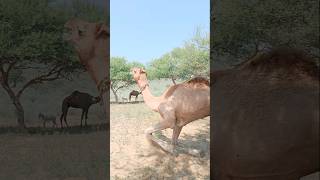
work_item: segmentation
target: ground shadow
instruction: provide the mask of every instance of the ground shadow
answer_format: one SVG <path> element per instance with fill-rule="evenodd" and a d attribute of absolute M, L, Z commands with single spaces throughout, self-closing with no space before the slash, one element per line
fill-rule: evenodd
<path fill-rule="evenodd" d="M 209 139 L 209 128 L 200 127 L 194 135 L 184 135 L 181 139 L 179 138 L 178 142 L 180 147 L 185 148 L 191 148 L 199 150 L 204 152 L 204 155 L 201 157 L 195 157 L 185 153 L 186 152 L 178 152 L 178 154 L 174 155 L 167 153 L 160 149 L 154 147 L 149 149 L 151 150 L 146 154 L 140 154 L 139 157 L 144 158 L 149 157 L 153 157 L 155 160 L 155 165 L 151 166 L 142 166 L 137 168 L 128 174 L 126 178 L 115 177 L 115 179 L 124 179 L 129 178 L 134 180 L 137 179 L 184 179 L 186 178 L 192 180 L 198 179 L 197 175 L 191 170 L 191 164 L 204 165 L 202 164 L 208 163 L 208 161 L 210 154 L 209 148 L 210 144 Z M 164 134 L 160 131 L 154 134 L 154 136 L 168 143 L 171 143 L 171 139 L 163 135 Z M 210 175 L 203 177 L 203 179 L 210 179 Z"/>
<path fill-rule="evenodd" d="M 98 124 L 93 124 L 81 127 L 80 125 L 76 126 L 71 126 L 67 128 L 66 127 L 61 129 L 62 128 L 56 127 L 57 128 L 50 127 L 52 128 L 34 127 L 21 128 L 17 127 L 0 127 L 0 135 L 7 134 L 18 134 L 39 135 L 68 134 L 83 134 L 94 133 L 100 131 L 107 131 L 110 129 L 110 125 L 107 123 L 102 123 Z"/>

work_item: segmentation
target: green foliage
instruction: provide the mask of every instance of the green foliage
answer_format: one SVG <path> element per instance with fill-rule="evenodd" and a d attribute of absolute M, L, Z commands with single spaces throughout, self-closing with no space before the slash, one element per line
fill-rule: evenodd
<path fill-rule="evenodd" d="M 94 4 L 92 1 L 88 0 L 70 0 L 68 1 L 64 1 L 54 4 L 65 11 L 63 12 L 67 12 L 69 16 L 76 17 L 89 21 L 93 22 L 97 22 L 99 21 L 104 22 L 108 25 L 110 21 L 109 14 L 108 10 L 103 7 Z"/>
<path fill-rule="evenodd" d="M 319 4 L 317 0 L 301 1 L 303 0 L 271 0 L 267 1 L 257 0 L 242 1 L 232 0 L 226 0 L 224 1 L 216 1 L 213 5 L 214 20 L 212 24 L 213 28 L 213 41 L 212 52 L 216 55 L 225 55 L 233 57 L 233 61 L 247 57 L 248 57 L 265 48 L 281 46 L 288 46 L 301 48 L 308 51 L 313 51 L 314 48 L 319 48 Z M 215 61 L 219 59 L 214 59 Z"/>
<path fill-rule="evenodd" d="M 81 67 L 79 64 L 72 51 L 72 47 L 64 41 L 62 36 L 64 28 L 64 24 L 69 17 L 50 7 L 49 7 L 46 0 L 36 0 L 30 1 L 18 0 L 16 1 L 2 0 L 0 6 L 0 55 L 1 61 L 4 61 L 14 59 L 18 60 L 19 67 L 24 67 L 28 65 L 43 64 L 48 68 L 58 65 L 65 66 L 64 71 L 69 72 Z"/>
<path fill-rule="evenodd" d="M 152 61 L 148 69 L 150 73 L 150 78 L 169 78 L 174 80 L 177 79 L 187 79 L 191 77 L 189 76 L 196 75 L 207 76 L 209 72 L 209 33 L 203 33 L 200 28 L 198 28 L 193 38 L 185 43 L 182 47 L 175 48 L 170 52 L 165 54 L 161 57 Z"/>
<path fill-rule="evenodd" d="M 111 57 L 110 66 L 110 71 L 111 89 L 114 94 L 116 98 L 116 101 L 118 101 L 117 92 L 119 89 L 127 87 L 133 84 L 134 82 L 131 72 L 131 68 L 136 67 L 142 67 L 144 66 L 140 63 L 136 62 L 128 62 L 125 58 L 121 57 Z"/>

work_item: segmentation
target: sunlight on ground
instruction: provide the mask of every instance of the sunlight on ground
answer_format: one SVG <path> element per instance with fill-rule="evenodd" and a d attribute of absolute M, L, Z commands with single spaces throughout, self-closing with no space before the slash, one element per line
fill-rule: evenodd
<path fill-rule="evenodd" d="M 111 106 L 111 175 L 112 179 L 142 179 L 184 178 L 199 179 L 209 179 L 209 133 L 209 118 L 204 119 L 193 122 L 184 127 L 178 141 L 179 145 L 188 148 L 193 148 L 201 150 L 205 152 L 204 158 L 195 157 L 185 154 L 181 154 L 177 157 L 174 157 L 163 152 L 149 145 L 144 136 L 144 131 L 146 128 L 159 121 L 160 116 L 156 113 L 151 111 L 145 104 L 131 104 L 119 105 L 115 104 Z M 168 129 L 161 132 L 161 133 L 171 140 L 172 129 Z"/>

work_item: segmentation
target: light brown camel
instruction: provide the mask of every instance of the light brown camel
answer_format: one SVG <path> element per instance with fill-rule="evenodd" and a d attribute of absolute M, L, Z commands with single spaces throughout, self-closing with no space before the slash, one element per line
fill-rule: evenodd
<path fill-rule="evenodd" d="M 319 70 L 315 62 L 298 50 L 280 48 L 270 52 L 260 54 L 232 69 L 214 72 L 211 75 L 213 119 L 211 133 L 211 141 L 213 169 L 212 178 L 219 180 L 270 180 L 297 180 L 301 177 L 319 170 Z"/>
<path fill-rule="evenodd" d="M 133 68 L 132 71 L 134 79 L 137 83 L 143 96 L 144 101 L 153 111 L 158 112 L 161 116 L 161 121 L 157 124 L 152 126 L 145 130 L 146 138 L 154 144 L 160 146 L 164 150 L 171 153 L 174 153 L 177 140 L 182 129 L 185 125 L 193 121 L 206 117 L 210 115 L 210 91 L 209 84 L 208 80 L 199 77 L 195 78 L 183 83 L 171 86 L 159 97 L 155 97 L 151 94 L 145 70 L 138 68 Z M 160 140 L 153 137 L 152 133 L 163 130 L 169 128 L 173 129 L 172 141 L 172 145 L 170 148 L 165 142 L 161 142 Z"/>
<path fill-rule="evenodd" d="M 79 57 L 80 61 L 85 67 L 89 74 L 96 84 L 102 98 L 102 104 L 104 102 L 105 112 L 109 112 L 106 105 L 107 91 L 109 90 L 108 73 L 109 51 L 109 47 L 110 33 L 109 28 L 103 23 L 92 23 L 88 22 L 75 18 L 66 22 L 65 27 L 69 32 L 69 33 L 65 35 L 65 40 L 66 40 L 72 43 Z"/>

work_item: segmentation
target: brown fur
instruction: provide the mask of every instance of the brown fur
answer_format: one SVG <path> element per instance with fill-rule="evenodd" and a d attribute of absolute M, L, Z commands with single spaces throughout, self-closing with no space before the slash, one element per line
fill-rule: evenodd
<path fill-rule="evenodd" d="M 319 79 L 319 71 L 315 61 L 309 57 L 307 54 L 302 51 L 296 49 L 284 48 L 278 48 L 266 53 L 260 53 L 255 56 L 251 59 L 245 61 L 238 65 L 236 69 L 242 70 L 246 70 L 257 73 L 258 72 L 269 74 L 272 74 L 276 72 L 280 73 L 284 78 L 289 76 L 297 78 L 306 76 L 312 78 Z"/>
<path fill-rule="evenodd" d="M 202 77 L 197 77 L 193 78 L 190 80 L 184 83 L 188 86 L 198 87 L 201 86 L 209 86 L 209 82 L 206 78 Z"/>
<path fill-rule="evenodd" d="M 214 153 L 213 159 L 213 178 L 222 180 L 239 179 L 296 179 L 300 177 L 319 170 L 319 94 L 319 81 L 317 67 L 313 61 L 300 51 L 292 49 L 277 49 L 267 53 L 260 54 L 232 69 L 211 73 L 214 80 L 212 84 L 212 102 L 214 118 L 212 122 L 212 145 Z"/>

